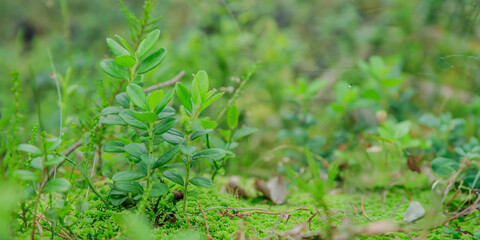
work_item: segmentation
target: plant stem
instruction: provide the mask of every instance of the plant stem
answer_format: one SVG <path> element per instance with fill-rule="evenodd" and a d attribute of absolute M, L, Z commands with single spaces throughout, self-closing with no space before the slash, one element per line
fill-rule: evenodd
<path fill-rule="evenodd" d="M 151 190 L 150 187 L 150 180 L 151 174 L 150 165 L 147 165 L 147 180 L 146 178 L 147 183 L 146 188 L 138 209 L 137 210 L 137 216 L 138 216 L 143 213 L 144 209 L 145 211 L 146 206 L 149 196 Z M 153 143 L 154 139 L 153 128 L 153 123 L 150 123 L 149 129 L 148 134 L 149 132 L 149 154 L 152 155 L 153 153 Z"/>
<path fill-rule="evenodd" d="M 33 240 L 35 239 L 35 233 L 36 217 L 39 203 L 41 195 L 43 190 L 43 186 L 44 186 L 41 181 L 40 183 L 37 195 L 35 199 L 33 215 L 32 227 L 32 231 L 31 238 Z M 44 167 L 42 172 L 42 176 L 41 178 L 42 180 L 45 176 L 45 170 L 46 168 Z"/>
<path fill-rule="evenodd" d="M 150 191 L 150 178 L 151 176 L 150 165 L 148 165 L 147 170 L 148 174 L 147 175 L 147 180 L 146 178 L 147 183 L 145 191 L 141 201 L 140 204 L 139 208 L 137 210 L 137 216 L 140 216 L 144 211 L 146 207 L 147 201 L 149 197 Z"/>
<path fill-rule="evenodd" d="M 186 171 L 186 176 L 184 184 L 184 194 L 183 203 L 184 201 L 183 211 L 186 212 L 187 201 L 188 193 L 188 189 L 189 179 L 190 169 L 191 161 L 190 156 L 187 156 Z"/>

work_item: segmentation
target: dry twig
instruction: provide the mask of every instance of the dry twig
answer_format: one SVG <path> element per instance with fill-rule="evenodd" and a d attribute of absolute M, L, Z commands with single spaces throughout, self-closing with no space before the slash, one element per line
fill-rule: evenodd
<path fill-rule="evenodd" d="M 149 87 L 144 90 L 145 93 L 149 93 L 150 92 L 158 89 L 161 88 L 168 86 L 173 85 L 177 82 L 185 75 L 185 71 L 182 71 L 179 73 L 173 78 L 165 82 L 160 83 Z"/>
<path fill-rule="evenodd" d="M 364 209 L 363 198 L 363 197 L 362 195 L 361 202 L 361 206 L 362 214 L 371 222 L 373 222 L 366 213 Z"/>
<path fill-rule="evenodd" d="M 207 234 L 207 239 L 210 240 L 212 239 L 212 237 L 209 233 L 209 229 L 207 220 L 204 212 L 199 202 L 197 200 L 197 204 L 199 207 L 204 219 L 204 223 L 206 228 Z"/>

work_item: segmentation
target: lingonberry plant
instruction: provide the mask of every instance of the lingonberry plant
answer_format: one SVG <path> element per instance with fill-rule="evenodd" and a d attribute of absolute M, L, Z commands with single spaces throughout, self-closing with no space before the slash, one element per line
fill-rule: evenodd
<path fill-rule="evenodd" d="M 225 157 L 226 152 L 218 148 L 213 148 L 203 149 L 199 147 L 199 140 L 214 129 L 217 124 L 213 121 L 200 121 L 200 113 L 204 110 L 224 94 L 223 92 L 217 93 L 215 89 L 209 89 L 209 80 L 206 71 L 199 71 L 194 77 L 192 82 L 190 91 L 181 83 L 176 83 L 176 93 L 182 105 L 180 110 L 183 116 L 182 130 L 172 129 L 162 135 L 167 142 L 179 146 L 182 154 L 182 159 L 185 169 L 185 176 L 182 176 L 178 173 L 170 171 L 163 172 L 163 176 L 175 183 L 183 186 L 184 201 L 183 210 L 186 211 L 189 192 L 188 187 L 190 183 L 200 187 L 206 187 L 213 186 L 211 179 L 206 177 L 200 176 L 191 177 L 191 169 L 197 161 L 204 159 L 208 161 L 216 161 Z M 199 125 L 198 129 L 194 129 L 194 125 Z"/>
<path fill-rule="evenodd" d="M 129 84 L 126 88 L 126 92 L 119 93 L 115 98 L 119 106 L 106 107 L 101 111 L 104 117 L 100 119 L 100 123 L 106 125 L 128 125 L 127 132 L 124 137 L 116 139 L 107 143 L 103 150 L 112 153 L 123 153 L 130 164 L 129 169 L 119 171 L 112 175 L 107 172 L 106 176 L 112 179 L 114 183 L 110 192 L 110 202 L 117 206 L 124 203 L 127 199 L 131 202 L 140 201 L 137 210 L 137 214 L 141 214 L 145 209 L 148 199 L 160 196 L 167 192 L 168 186 L 155 176 L 155 172 L 168 163 L 175 155 L 180 148 L 174 147 L 167 150 L 163 144 L 164 140 L 161 135 L 168 131 L 178 122 L 174 116 L 175 111 L 166 105 L 171 101 L 174 94 L 174 89 L 165 94 L 163 90 L 157 90 L 150 92 L 140 86 L 143 82 L 143 75 L 158 66 L 166 56 L 166 48 L 152 51 L 159 38 L 160 30 L 154 30 L 141 41 L 135 52 L 122 37 L 117 36 L 123 46 L 114 40 L 107 37 L 107 43 L 116 58 L 103 60 L 100 64 L 105 72 L 115 78 L 128 80 Z M 143 186 L 139 181 L 146 182 Z"/>

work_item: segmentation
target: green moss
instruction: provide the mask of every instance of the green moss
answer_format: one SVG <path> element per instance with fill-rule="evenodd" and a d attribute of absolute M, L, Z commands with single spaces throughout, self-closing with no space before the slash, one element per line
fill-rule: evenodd
<path fill-rule="evenodd" d="M 307 209 L 292 212 L 287 215 L 274 215 L 259 213 L 252 213 L 247 217 L 229 216 L 229 213 L 235 215 L 236 211 L 230 210 L 225 214 L 226 209 L 217 209 L 205 211 L 210 233 L 216 239 L 231 239 L 241 227 L 251 236 L 259 238 L 266 237 L 273 228 L 277 231 L 286 231 L 298 224 L 306 222 L 316 211 L 314 207 L 318 205 L 307 193 L 297 192 L 291 192 L 287 199 L 287 204 L 281 205 L 272 205 L 267 201 L 260 198 L 253 198 L 249 200 L 237 199 L 223 191 L 219 187 L 209 188 L 191 188 L 195 193 L 188 201 L 187 212 L 199 212 L 198 201 L 204 210 L 215 207 L 246 208 L 255 208 L 268 209 L 272 212 L 279 212 L 301 208 Z M 333 223 L 340 228 L 344 219 L 348 219 L 356 226 L 370 224 L 369 220 L 361 213 L 362 202 L 366 214 L 374 221 L 389 219 L 401 223 L 405 212 L 409 205 L 408 196 L 403 188 L 394 188 L 389 191 L 376 191 L 363 195 L 357 193 L 353 194 L 329 194 L 325 199 L 329 207 Z M 83 213 L 74 211 L 71 216 L 73 220 L 79 220 L 71 227 L 80 239 L 109 239 L 119 236 L 123 236 L 123 229 L 115 219 L 127 209 L 120 208 L 106 209 L 102 202 L 94 196 L 89 196 L 89 209 Z M 153 228 L 155 215 L 152 211 L 155 202 L 150 202 L 146 209 L 150 211 L 150 223 L 153 229 L 152 233 L 155 239 L 185 239 L 186 235 L 190 239 L 206 239 L 206 232 L 202 213 L 182 213 L 182 201 L 174 203 L 172 196 L 168 195 L 163 197 L 159 204 L 159 212 L 174 212 L 177 220 L 173 223 L 167 222 L 161 227 Z M 419 232 L 395 233 L 373 236 L 363 236 L 356 239 L 410 239 L 417 236 L 427 237 L 431 239 L 449 239 L 453 236 L 444 232 L 441 227 L 427 233 Z M 412 198 L 420 202 L 427 210 L 431 204 L 433 197 L 431 191 L 412 191 Z M 452 224 L 457 223 L 462 230 L 474 233 L 480 230 L 478 218 L 466 222 L 464 219 L 453 221 Z M 311 219 L 309 231 L 316 232 L 324 232 L 327 222 L 323 217 L 316 216 Z M 471 239 L 470 235 L 462 234 L 460 239 Z M 419 226 L 429 220 L 424 219 L 417 222 Z M 28 236 L 28 229 L 22 236 Z M 467 218 L 476 217 L 475 213 Z M 187 221 L 187 217 L 192 227 L 190 228 Z M 252 211 L 254 210 L 241 210 L 241 212 Z M 46 231 L 44 238 L 49 235 Z"/>

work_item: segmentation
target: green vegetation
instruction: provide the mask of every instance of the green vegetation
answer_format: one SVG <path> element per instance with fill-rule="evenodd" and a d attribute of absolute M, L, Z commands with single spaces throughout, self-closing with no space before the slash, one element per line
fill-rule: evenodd
<path fill-rule="evenodd" d="M 0 239 L 388 239 L 480 239 L 479 215 L 480 203 L 480 112 L 478 44 L 480 5 L 474 0 L 382 1 L 298 1 L 290 0 L 200 1 L 146 0 L 140 5 L 131 1 L 26 0 L 1 2 L 0 73 L 0 133 Z"/>

